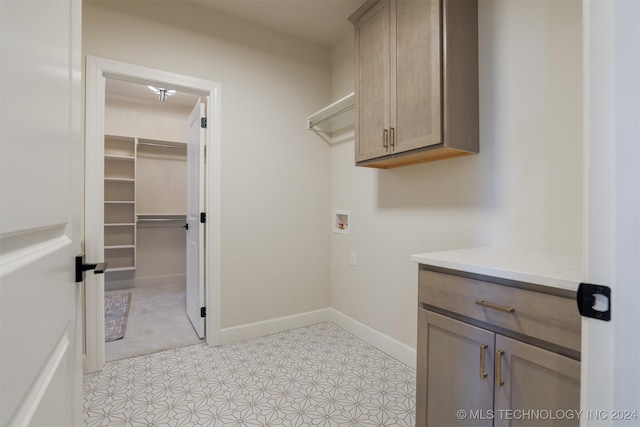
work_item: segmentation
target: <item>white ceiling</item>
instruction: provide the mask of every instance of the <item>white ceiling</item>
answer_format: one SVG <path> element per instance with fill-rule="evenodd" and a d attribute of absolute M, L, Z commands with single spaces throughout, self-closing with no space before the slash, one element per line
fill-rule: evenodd
<path fill-rule="evenodd" d="M 161 102 L 158 96 L 146 86 L 113 79 L 106 79 L 106 86 L 105 90 L 107 102 L 118 99 L 127 99 L 134 100 L 139 103 L 150 103 L 157 104 L 158 107 L 165 105 L 170 108 L 173 107 L 185 107 L 190 109 L 194 107 L 199 97 L 193 94 L 181 92 L 177 92 L 175 95 L 169 96 L 166 102 Z"/>
<path fill-rule="evenodd" d="M 353 25 L 346 19 L 361 6 L 366 0 L 187 0 L 219 12 L 283 33 L 326 47 L 331 47 L 348 35 L 353 33 Z M 107 99 L 122 98 L 132 98 L 142 102 L 156 102 L 160 104 L 158 97 L 145 86 L 111 79 L 107 79 L 106 90 Z M 180 92 L 168 98 L 167 103 L 175 106 L 192 107 L 197 99 L 195 95 Z"/>
<path fill-rule="evenodd" d="M 353 32 L 353 25 L 346 20 L 366 0 L 190 0 L 190 1 L 223 13 L 326 47 L 330 47 Z"/>

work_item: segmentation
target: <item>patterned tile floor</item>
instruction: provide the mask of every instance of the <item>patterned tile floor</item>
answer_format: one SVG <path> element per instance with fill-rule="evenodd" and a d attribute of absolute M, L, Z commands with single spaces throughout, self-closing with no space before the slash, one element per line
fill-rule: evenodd
<path fill-rule="evenodd" d="M 84 376 L 84 416 L 86 426 L 297 426 L 415 426 L 415 370 L 329 322 L 316 325 L 215 348 L 200 344 L 108 363 L 103 371 Z"/>

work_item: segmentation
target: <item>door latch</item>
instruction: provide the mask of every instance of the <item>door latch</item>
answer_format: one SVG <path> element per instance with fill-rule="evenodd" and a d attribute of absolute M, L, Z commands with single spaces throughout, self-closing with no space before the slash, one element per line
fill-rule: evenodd
<path fill-rule="evenodd" d="M 611 288 L 601 285 L 584 283 L 580 283 L 577 293 L 577 303 L 580 314 L 585 317 L 589 317 L 605 321 L 610 321 L 611 317 Z"/>
<path fill-rule="evenodd" d="M 102 274 L 106 271 L 107 267 L 107 263 L 97 263 L 93 264 L 89 263 L 85 263 L 85 254 L 83 254 L 75 257 L 75 279 L 76 283 L 84 281 L 85 276 L 85 272 L 89 270 L 94 270 L 94 274 Z"/>

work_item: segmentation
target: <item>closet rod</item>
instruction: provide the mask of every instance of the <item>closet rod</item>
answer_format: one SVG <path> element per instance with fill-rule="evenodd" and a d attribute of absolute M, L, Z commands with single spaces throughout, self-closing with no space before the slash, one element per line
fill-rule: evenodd
<path fill-rule="evenodd" d="M 186 144 L 182 145 L 174 145 L 158 143 L 151 142 L 139 141 L 138 144 L 141 145 L 157 146 L 160 147 L 171 148 L 186 149 L 187 145 Z"/>
<path fill-rule="evenodd" d="M 180 221 L 184 222 L 186 220 L 183 218 L 140 218 L 136 221 L 141 222 L 148 222 L 146 221 L 153 222 L 158 222 L 175 221 Z"/>

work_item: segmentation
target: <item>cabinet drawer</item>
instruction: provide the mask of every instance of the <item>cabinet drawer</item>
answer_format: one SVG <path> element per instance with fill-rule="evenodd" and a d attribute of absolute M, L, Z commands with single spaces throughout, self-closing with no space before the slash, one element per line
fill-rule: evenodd
<path fill-rule="evenodd" d="M 575 300 L 554 295 L 507 286 L 421 269 L 419 273 L 419 303 L 457 314 L 556 345 L 575 351 L 580 352 L 581 319 L 576 306 Z M 512 308 L 513 312 L 505 312 L 497 308 Z M 497 307 L 478 304 L 479 300 Z"/>

